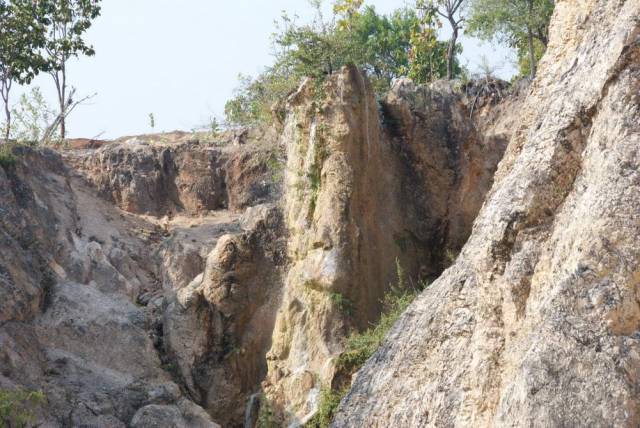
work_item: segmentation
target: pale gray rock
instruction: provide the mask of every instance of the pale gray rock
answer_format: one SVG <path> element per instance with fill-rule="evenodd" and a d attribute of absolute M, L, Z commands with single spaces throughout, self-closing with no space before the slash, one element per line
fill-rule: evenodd
<path fill-rule="evenodd" d="M 640 262 L 640 160 L 637 153 L 640 146 L 640 3 L 635 0 L 557 1 L 551 29 L 550 44 L 524 105 L 518 113 L 520 119 L 489 194 L 457 263 L 430 287 L 404 314 L 379 350 L 359 372 L 332 425 L 336 427 L 512 426 L 605 426 L 634 427 L 640 425 L 640 305 L 638 301 Z"/>

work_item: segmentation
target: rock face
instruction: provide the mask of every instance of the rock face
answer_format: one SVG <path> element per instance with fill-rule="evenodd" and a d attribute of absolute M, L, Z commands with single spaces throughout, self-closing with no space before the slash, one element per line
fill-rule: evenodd
<path fill-rule="evenodd" d="M 17 165 L 0 168 L 0 238 L 3 242 L 0 246 L 0 389 L 19 387 L 45 392 L 46 400 L 36 417 L 43 426 L 73 426 L 126 427 L 133 418 L 135 426 L 149 426 L 147 422 L 171 413 L 176 426 L 217 427 L 201 408 L 185 397 L 166 371 L 149 335 L 145 310 L 132 302 L 143 292 L 157 287 L 154 271 L 149 265 L 150 249 L 160 238 L 159 227 L 132 216 L 128 216 L 93 195 L 82 182 L 70 176 L 59 155 L 49 150 L 15 149 Z"/>
<path fill-rule="evenodd" d="M 447 249 L 455 251 L 461 247 L 470 232 L 472 223 L 492 182 L 493 174 L 506 146 L 505 139 L 495 135 L 482 135 L 468 118 L 469 112 L 463 97 L 449 86 L 417 87 L 407 80 L 398 81 L 380 109 L 368 82 L 356 68 L 345 68 L 325 84 L 325 99 L 320 104 L 309 81 L 289 98 L 289 113 L 281 139 L 288 152 L 285 179 L 284 221 L 288 231 L 288 252 L 290 263 L 285 279 L 283 299 L 277 316 L 271 349 L 268 355 L 269 372 L 263 388 L 274 406 L 284 411 L 283 418 L 287 423 L 304 423 L 316 410 L 321 386 L 331 385 L 335 372 L 335 358 L 342 352 L 345 339 L 353 331 L 368 327 L 380 314 L 380 301 L 396 278 L 396 261 L 406 269 L 415 286 L 439 274 L 447 262 Z"/>
<path fill-rule="evenodd" d="M 519 115 L 521 119 L 513 135 L 490 192 L 459 259 L 404 314 L 383 345 L 358 374 L 335 419 L 334 427 L 361 426 L 640 426 L 640 246 L 640 155 L 640 3 L 633 0 L 558 1 L 552 22 L 549 47 Z"/>
<path fill-rule="evenodd" d="M 192 397 L 204 406 L 215 419 L 227 426 L 236 426 L 243 420 L 245 404 L 251 395 L 260 388 L 260 382 L 266 374 L 266 353 L 270 347 L 275 315 L 279 302 L 283 268 L 286 261 L 281 214 L 275 206 L 262 206 L 250 211 L 243 221 L 248 230 L 238 234 L 222 236 L 207 259 L 204 272 L 170 299 L 164 314 L 164 345 L 170 359 L 175 362 L 181 379 Z"/>
<path fill-rule="evenodd" d="M 68 152 L 69 161 L 97 188 L 100 195 L 114 202 L 125 211 L 156 216 L 171 215 L 181 212 L 188 214 L 198 214 L 204 211 L 226 209 L 240 212 L 246 208 L 272 199 L 279 189 L 273 176 L 281 173 L 272 167 L 277 163 L 277 152 L 272 148 L 262 148 L 255 145 L 244 147 L 220 147 L 202 144 L 197 141 L 173 143 L 153 143 L 140 139 L 133 139 L 104 145 L 97 150 Z"/>
<path fill-rule="evenodd" d="M 259 404 L 269 402 L 280 424 L 302 424 L 317 411 L 319 391 L 336 380 L 335 363 L 349 334 L 366 328 L 380 316 L 382 298 L 396 280 L 396 265 L 401 265 L 415 288 L 439 275 L 466 241 L 510 136 L 509 121 L 496 114 L 508 102 L 517 106 L 518 100 L 476 103 L 447 83 L 418 87 L 408 80 L 399 80 L 385 99 L 376 102 L 369 81 L 352 66 L 329 78 L 320 97 L 313 82 L 306 82 L 289 98 L 287 119 L 278 145 L 255 142 L 256 132 L 232 134 L 229 146 L 193 141 L 185 133 L 94 143 L 80 140 L 60 155 L 48 150 L 17 149 L 18 165 L 0 168 L 0 388 L 43 389 L 48 401 L 37 417 L 45 426 L 214 426 L 214 421 L 230 427 L 254 424 Z M 286 166 L 281 165 L 280 146 L 286 150 Z"/>

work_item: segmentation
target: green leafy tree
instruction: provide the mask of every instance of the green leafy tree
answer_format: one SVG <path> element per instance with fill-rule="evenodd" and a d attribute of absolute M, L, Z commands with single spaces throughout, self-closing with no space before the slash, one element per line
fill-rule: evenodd
<path fill-rule="evenodd" d="M 468 31 L 472 34 L 486 40 L 495 40 L 517 49 L 521 75 L 528 73 L 532 79 L 537 71 L 537 63 L 546 49 L 548 41 L 548 29 L 550 20 L 555 4 L 554 0 L 472 0 L 469 14 Z"/>
<path fill-rule="evenodd" d="M 67 66 L 69 59 L 83 55 L 88 56 L 93 56 L 95 52 L 92 46 L 84 41 L 85 34 L 101 11 L 100 0 L 42 0 L 41 2 L 46 8 L 46 15 L 48 20 L 46 49 L 47 59 L 51 68 L 50 72 L 55 84 L 59 107 L 58 124 L 62 141 L 66 136 L 66 119 L 77 102 L 73 99 L 75 92 L 73 88 L 69 90 L 67 71 Z"/>
<path fill-rule="evenodd" d="M 338 0 L 334 5 L 333 10 L 335 15 L 339 17 L 338 26 L 341 29 L 346 30 L 350 29 L 355 17 L 359 14 L 359 11 L 363 4 L 365 0 Z"/>
<path fill-rule="evenodd" d="M 449 69 L 449 43 L 444 43 L 437 40 L 436 26 L 440 25 L 435 14 L 435 9 L 421 9 L 418 24 L 413 26 L 410 36 L 410 44 L 411 48 L 409 56 L 409 67 L 406 74 L 416 82 L 423 83 L 435 80 L 447 76 Z M 457 76 L 462 72 L 457 59 L 454 55 L 451 65 L 451 72 L 452 76 Z M 456 52 L 459 53 L 461 49 L 456 44 Z"/>
<path fill-rule="evenodd" d="M 315 17 L 310 23 L 298 24 L 294 18 L 285 15 L 279 24 L 274 39 L 276 54 L 276 63 L 255 79 L 244 76 L 240 76 L 240 85 L 233 97 L 226 105 L 225 112 L 227 123 L 244 125 L 272 121 L 274 107 L 295 88 L 303 77 L 312 77 L 319 83 L 336 70 L 349 63 L 355 64 L 367 73 L 377 93 L 381 94 L 388 90 L 391 79 L 408 74 L 420 84 L 444 76 L 446 72 L 447 43 L 436 41 L 434 28 L 437 22 L 433 15 L 424 14 L 410 8 L 399 9 L 388 15 L 378 14 L 372 6 L 364 6 L 361 0 L 342 0 L 334 5 L 334 16 L 325 20 L 318 1 L 313 2 L 316 12 Z M 455 63 L 454 72 L 460 68 Z"/>
<path fill-rule="evenodd" d="M 14 126 L 12 130 L 12 137 L 21 144 L 36 144 L 40 142 L 48 143 L 44 141 L 44 136 L 48 127 L 53 121 L 56 114 L 50 107 L 44 97 L 39 87 L 33 87 L 29 93 L 22 94 L 17 104 L 12 110 L 12 115 L 14 119 Z"/>
<path fill-rule="evenodd" d="M 288 68 L 291 74 L 295 76 L 305 76 L 317 78 L 321 78 L 332 73 L 345 63 L 347 50 L 344 39 L 338 36 L 335 17 L 330 20 L 325 19 L 322 9 L 322 0 L 311 0 L 310 3 L 315 11 L 314 17 L 309 24 L 297 25 L 296 19 L 283 14 L 281 23 L 278 28 L 279 32 L 274 35 L 274 42 L 276 49 L 276 61 L 281 63 L 283 67 Z"/>
<path fill-rule="evenodd" d="M 417 0 L 416 7 L 424 12 L 428 15 L 432 15 L 436 14 L 448 21 L 451 27 L 452 32 L 447 49 L 446 78 L 450 80 L 454 77 L 456 59 L 456 55 L 459 51 L 457 40 L 462 29 L 462 24 L 464 20 L 462 16 L 462 7 L 466 4 L 466 0 Z"/>
<path fill-rule="evenodd" d="M 252 125 L 271 122 L 273 117 L 272 111 L 277 104 L 285 98 L 288 93 L 292 91 L 297 83 L 296 78 L 292 76 L 291 71 L 279 63 L 269 68 L 255 78 L 239 75 L 239 86 L 235 89 L 233 98 L 225 103 L 225 114 L 226 122 L 231 125 Z"/>
<path fill-rule="evenodd" d="M 39 72 L 49 70 L 49 64 L 42 55 L 42 49 L 45 44 L 45 28 L 46 21 L 43 17 L 41 4 L 30 0 L 13 0 L 9 2 L 5 0 L 0 0 L 0 94 L 4 105 L 5 119 L 4 137 L 7 141 L 10 137 L 12 120 L 10 105 L 10 95 L 13 84 L 29 84 Z"/>
<path fill-rule="evenodd" d="M 386 92 L 393 78 L 407 75 L 418 83 L 424 83 L 444 76 L 446 72 L 446 43 L 436 40 L 435 21 L 434 17 L 409 8 L 398 9 L 389 15 L 378 15 L 373 7 L 366 7 L 362 13 L 354 17 L 350 33 L 345 35 L 352 50 L 349 55 L 349 59 L 366 71 L 379 94 Z"/>

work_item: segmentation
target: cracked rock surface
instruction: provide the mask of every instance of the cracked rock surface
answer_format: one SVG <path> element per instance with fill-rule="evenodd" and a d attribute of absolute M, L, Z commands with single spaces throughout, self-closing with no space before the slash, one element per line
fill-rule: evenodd
<path fill-rule="evenodd" d="M 520 120 L 496 175 L 495 183 L 473 227 L 471 236 L 457 262 L 410 306 L 381 347 L 357 375 L 350 393 L 343 401 L 332 426 L 619 426 L 632 427 L 640 425 L 640 247 L 637 242 L 640 236 L 640 4 L 636 1 L 558 1 L 552 22 L 549 47 L 520 114 Z"/>

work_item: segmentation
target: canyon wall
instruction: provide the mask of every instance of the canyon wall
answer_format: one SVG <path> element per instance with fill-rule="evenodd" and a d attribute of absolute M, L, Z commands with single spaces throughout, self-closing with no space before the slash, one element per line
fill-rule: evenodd
<path fill-rule="evenodd" d="M 32 410 L 35 419 L 41 426 L 156 427 L 158 421 L 176 426 L 216 427 L 208 414 L 185 395 L 164 368 L 162 359 L 150 337 L 145 308 L 135 304 L 137 297 L 157 286 L 154 269 L 149 262 L 151 247 L 161 239 L 161 228 L 120 211 L 108 203 L 95 197 L 92 190 L 70 175 L 59 154 L 49 150 L 37 150 L 24 147 L 14 149 L 15 164 L 0 166 L 0 389 L 22 388 L 32 391 L 42 391 L 45 401 Z"/>
<path fill-rule="evenodd" d="M 355 67 L 348 67 L 333 76 L 320 88 L 311 81 L 306 82 L 288 100 L 288 114 L 281 140 L 287 151 L 284 191 L 284 220 L 288 233 L 287 245 L 289 262 L 284 282 L 282 302 L 278 311 L 271 350 L 267 356 L 269 368 L 264 390 L 273 407 L 284 411 L 282 418 L 288 423 L 304 423 L 316 412 L 321 388 L 331 386 L 334 377 L 336 360 L 343 350 L 345 339 L 353 332 L 367 328 L 379 318 L 383 296 L 396 281 L 397 263 L 404 268 L 410 280 L 409 286 L 417 288 L 438 275 L 467 238 L 473 221 L 492 182 L 493 174 L 506 146 L 506 137 L 493 129 L 482 135 L 470 120 L 467 100 L 449 84 L 418 87 L 408 80 L 398 80 L 386 99 L 378 104 L 368 81 Z"/>
<path fill-rule="evenodd" d="M 462 89 L 446 82 L 421 87 L 404 78 L 397 81 L 385 99 L 376 100 L 367 78 L 354 67 L 346 67 L 320 85 L 308 79 L 288 100 L 286 120 L 277 143 L 266 133 L 241 133 L 226 145 L 200 142 L 187 135 L 144 136 L 93 145 L 79 144 L 60 153 L 44 149 L 14 148 L 15 164 L 1 166 L 0 281 L 0 388 L 43 390 L 48 402 L 39 408 L 37 418 L 48 426 L 155 426 L 165 420 L 177 426 L 249 426 L 255 423 L 259 405 L 269 406 L 280 424 L 302 424 L 317 412 L 320 390 L 336 381 L 336 360 L 350 334 L 367 328 L 380 317 L 383 295 L 396 283 L 398 265 L 407 273 L 407 286 L 418 290 L 440 275 L 466 241 L 510 136 L 509 119 L 497 113 L 507 104 L 518 106 L 518 97 L 468 97 Z"/>
<path fill-rule="evenodd" d="M 104 145 L 96 150 L 76 150 L 68 159 L 74 169 L 82 174 L 91 185 L 95 187 L 99 195 L 113 202 L 125 211 L 156 216 L 171 215 L 181 212 L 195 215 L 205 211 L 227 209 L 240 212 L 249 207 L 273 199 L 272 195 L 280 191 L 272 176 L 281 173 L 273 168 L 278 164 L 279 152 L 267 141 L 252 141 L 248 144 L 220 146 L 201 143 L 197 140 L 173 142 L 156 142 L 132 138 Z"/>
<path fill-rule="evenodd" d="M 533 82 L 491 190 L 457 262 L 417 299 L 400 319 L 381 348 L 358 374 L 347 397 L 343 400 L 332 426 L 630 426 L 640 425 L 640 299 L 640 173 L 640 3 L 634 0 L 566 0 L 556 2 L 548 50 L 540 65 L 538 77 Z"/>

